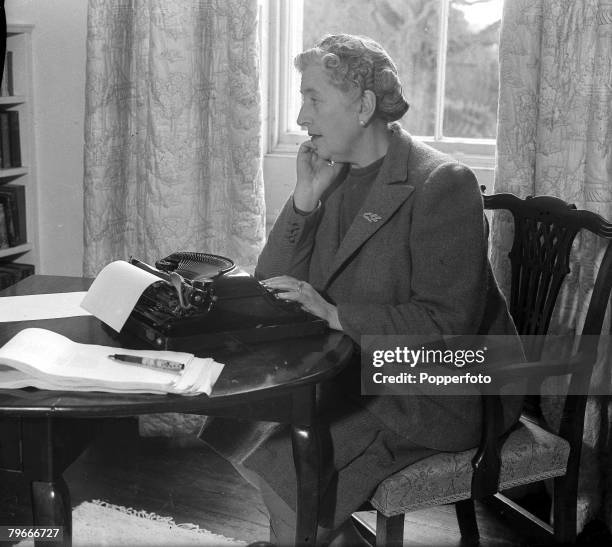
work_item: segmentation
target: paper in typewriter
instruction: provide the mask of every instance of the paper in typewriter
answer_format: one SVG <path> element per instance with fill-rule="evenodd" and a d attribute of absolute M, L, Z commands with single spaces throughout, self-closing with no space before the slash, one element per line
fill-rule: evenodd
<path fill-rule="evenodd" d="M 193 354 L 173 351 L 135 350 L 77 343 L 59 334 L 45 329 L 29 328 L 18 333 L 0 349 L 0 389 L 16 389 L 26 387 L 35 387 L 41 389 L 77 391 L 99 391 L 123 393 L 146 393 L 194 395 L 205 393 L 209 395 L 224 366 L 210 358 L 196 358 Z M 119 353 L 159 359 L 166 359 L 183 363 L 186 367 L 180 373 L 156 370 L 113 361 L 107 356 Z"/>
<path fill-rule="evenodd" d="M 160 281 L 160 278 L 125 261 L 115 261 L 104 267 L 94 281 L 82 302 L 80 306 L 118 332 L 120 331 L 145 289 L 154 283 Z"/>

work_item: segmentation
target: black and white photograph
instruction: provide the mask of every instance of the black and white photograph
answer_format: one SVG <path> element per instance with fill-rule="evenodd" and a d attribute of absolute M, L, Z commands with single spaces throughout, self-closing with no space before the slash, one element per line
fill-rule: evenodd
<path fill-rule="evenodd" d="M 612 544 L 612 0 L 0 0 L 0 545 L 20 547 L 210 547 L 597 546 Z"/>

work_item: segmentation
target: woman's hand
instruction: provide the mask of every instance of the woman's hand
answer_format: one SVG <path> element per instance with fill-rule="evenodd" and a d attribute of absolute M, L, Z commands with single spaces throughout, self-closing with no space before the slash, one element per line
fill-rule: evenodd
<path fill-rule="evenodd" d="M 281 299 L 292 301 L 300 303 L 303 309 L 320 318 L 325 320 L 331 329 L 342 330 L 338 317 L 337 308 L 328 302 L 308 283 L 289 276 L 279 276 L 267 279 L 261 282 L 268 290 L 279 291 L 276 296 Z"/>
<path fill-rule="evenodd" d="M 322 158 L 317 154 L 316 147 L 311 140 L 303 142 L 298 150 L 297 159 L 297 181 L 293 196 L 295 207 L 305 212 L 309 212 L 315 209 L 323 192 L 327 189 L 342 169 L 343 163 L 336 163 Z"/>

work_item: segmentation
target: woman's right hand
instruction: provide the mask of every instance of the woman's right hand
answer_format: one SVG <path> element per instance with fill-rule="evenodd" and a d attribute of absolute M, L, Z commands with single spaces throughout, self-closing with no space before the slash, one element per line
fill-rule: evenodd
<path fill-rule="evenodd" d="M 309 140 L 300 145 L 297 156 L 297 181 L 293 196 L 295 207 L 305 212 L 309 212 L 315 209 L 319 201 L 321 196 L 340 172 L 343 166 L 342 162 L 330 164 L 329 160 L 321 158 L 317 153 L 316 146 Z"/>

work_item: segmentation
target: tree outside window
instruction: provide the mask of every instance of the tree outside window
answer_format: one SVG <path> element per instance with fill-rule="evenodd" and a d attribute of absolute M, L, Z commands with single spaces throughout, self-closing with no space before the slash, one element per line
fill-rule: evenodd
<path fill-rule="evenodd" d="M 303 48 L 311 47 L 318 38 L 327 33 L 344 32 L 367 35 L 381 43 L 397 63 L 406 96 L 412 107 L 401 122 L 412 134 L 440 139 L 447 137 L 459 139 L 494 139 L 496 133 L 498 85 L 498 47 L 502 0 L 303 0 Z"/>

